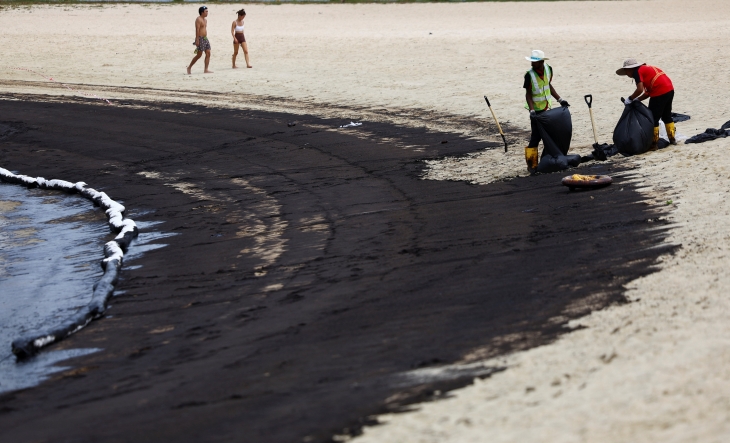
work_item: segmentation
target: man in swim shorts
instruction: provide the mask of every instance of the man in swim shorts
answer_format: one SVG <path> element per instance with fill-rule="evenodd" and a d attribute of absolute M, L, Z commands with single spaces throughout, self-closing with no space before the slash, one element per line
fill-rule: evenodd
<path fill-rule="evenodd" d="M 202 5 L 199 9 L 199 17 L 195 20 L 196 35 L 193 44 L 196 48 L 194 57 L 187 68 L 187 74 L 191 74 L 191 69 L 204 52 L 206 56 L 204 62 L 204 73 L 213 73 L 207 68 L 209 67 L 211 46 L 207 36 L 207 24 L 208 8 Z"/>

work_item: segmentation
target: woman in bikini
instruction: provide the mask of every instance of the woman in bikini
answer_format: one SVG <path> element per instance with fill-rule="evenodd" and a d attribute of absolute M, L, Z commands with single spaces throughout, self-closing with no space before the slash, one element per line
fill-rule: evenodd
<path fill-rule="evenodd" d="M 253 68 L 249 61 L 248 49 L 244 34 L 244 20 L 246 13 L 244 9 L 242 9 L 237 12 L 238 16 L 237 20 L 233 21 L 231 31 L 233 37 L 234 53 L 232 57 L 232 67 L 236 70 L 236 59 L 238 54 L 239 44 L 243 51 L 247 66 L 247 68 Z"/>

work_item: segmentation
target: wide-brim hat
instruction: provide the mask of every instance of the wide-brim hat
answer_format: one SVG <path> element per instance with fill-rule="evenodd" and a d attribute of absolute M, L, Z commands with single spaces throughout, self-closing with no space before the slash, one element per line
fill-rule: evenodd
<path fill-rule="evenodd" d="M 534 62 L 545 60 L 549 59 L 545 57 L 545 53 L 543 51 L 539 50 L 532 50 L 531 56 L 526 58 L 527 61 Z"/>
<path fill-rule="evenodd" d="M 626 59 L 623 63 L 623 64 L 622 68 L 618 69 L 616 72 L 617 75 L 626 75 L 628 70 L 639 67 L 643 65 L 645 65 L 645 63 L 641 63 L 636 60 L 637 59 L 629 58 L 631 59 Z"/>

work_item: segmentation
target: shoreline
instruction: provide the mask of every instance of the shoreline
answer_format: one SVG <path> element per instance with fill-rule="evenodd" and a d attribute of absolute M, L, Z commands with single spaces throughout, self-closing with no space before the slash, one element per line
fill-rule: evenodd
<path fill-rule="evenodd" d="M 105 210 L 110 229 L 117 235 L 112 241 L 106 243 L 103 250 L 104 258 L 101 263 L 104 272 L 93 288 L 93 294 L 89 304 L 74 315 L 58 322 L 53 326 L 46 326 L 41 330 L 30 332 L 12 341 L 12 351 L 19 360 L 30 358 L 46 346 L 59 341 L 77 332 L 88 325 L 92 320 L 100 318 L 104 314 L 108 302 L 114 291 L 125 253 L 138 234 L 137 227 L 133 220 L 124 218 L 125 207 L 110 198 L 104 193 L 88 187 L 83 181 L 74 183 L 57 179 L 47 180 L 41 177 L 31 177 L 21 174 L 15 174 L 0 166 L 0 181 L 29 188 L 62 191 L 68 194 L 78 194 Z"/>
<path fill-rule="evenodd" d="M 55 319 L 66 317 L 87 304 L 94 284 L 101 275 L 98 261 L 92 257 L 99 256 L 109 232 L 104 216 L 84 200 L 57 194 L 53 191 L 33 190 L 0 182 L 0 306 L 0 392 L 8 392 L 36 385 L 51 373 L 60 370 L 55 364 L 66 354 L 73 356 L 92 350 L 77 350 L 54 352 L 28 363 L 18 365 L 11 349 L 11 342 L 21 336 L 55 323 Z"/>

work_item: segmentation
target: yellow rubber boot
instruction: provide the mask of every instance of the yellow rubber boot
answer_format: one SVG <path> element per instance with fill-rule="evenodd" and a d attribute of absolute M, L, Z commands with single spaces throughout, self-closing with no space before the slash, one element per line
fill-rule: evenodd
<path fill-rule="evenodd" d="M 525 148 L 525 158 L 527 165 L 528 171 L 530 174 L 534 174 L 536 172 L 538 164 L 538 147 L 529 147 L 529 146 Z"/>
<path fill-rule="evenodd" d="M 666 124 L 666 129 L 668 137 L 670 144 L 674 145 L 678 144 L 676 142 L 676 130 L 674 122 Z"/>
<path fill-rule="evenodd" d="M 659 130 L 660 130 L 658 126 L 657 126 L 653 128 L 653 140 L 651 145 L 649 149 L 649 151 L 654 151 L 658 150 Z"/>

